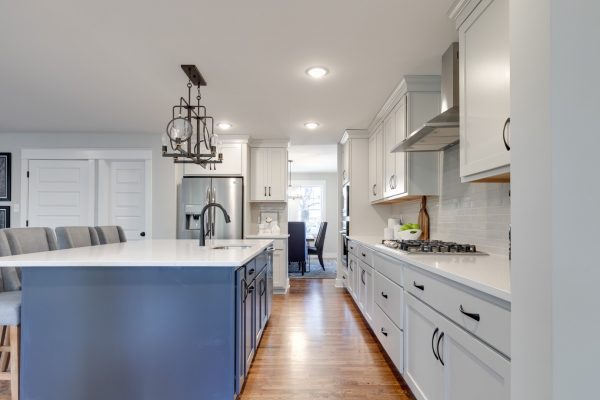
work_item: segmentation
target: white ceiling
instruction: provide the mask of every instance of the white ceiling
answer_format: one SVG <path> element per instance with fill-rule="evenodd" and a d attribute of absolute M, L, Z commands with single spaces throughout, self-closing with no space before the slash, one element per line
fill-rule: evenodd
<path fill-rule="evenodd" d="M 292 174 L 297 173 L 335 172 L 337 172 L 337 145 L 307 145 L 291 146 L 288 153 L 289 160 L 293 161 L 291 166 L 292 170 Z"/>
<path fill-rule="evenodd" d="M 208 110 L 218 120 L 229 120 L 235 125 L 229 133 L 248 134 L 256 138 L 292 138 L 292 144 L 336 143 L 345 128 L 365 128 L 404 74 L 439 74 L 441 54 L 458 36 L 446 13 L 453 0 L 166 0 L 157 1 L 127 0 L 107 0 L 91 2 L 76 0 L 33 0 L 4 2 L 0 14 L 0 132 L 127 132 L 162 133 L 169 118 L 171 107 L 185 91 L 187 80 L 179 64 L 196 64 L 208 82 L 203 94 Z M 331 74 L 318 82 L 308 78 L 303 71 L 315 64 L 330 68 Z M 320 121 L 321 127 L 314 131 L 305 130 L 303 123 L 310 120 Z"/>

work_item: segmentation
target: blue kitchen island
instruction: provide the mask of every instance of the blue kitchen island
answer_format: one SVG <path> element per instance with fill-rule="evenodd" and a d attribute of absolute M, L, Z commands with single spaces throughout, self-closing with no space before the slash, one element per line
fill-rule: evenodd
<path fill-rule="evenodd" d="M 149 240 L 0 258 L 0 266 L 22 266 L 21 353 L 21 399 L 26 400 L 150 400 L 234 399 L 239 393 L 270 314 L 272 290 L 272 242 L 268 240 L 215 241 L 201 248 L 195 240 Z"/>

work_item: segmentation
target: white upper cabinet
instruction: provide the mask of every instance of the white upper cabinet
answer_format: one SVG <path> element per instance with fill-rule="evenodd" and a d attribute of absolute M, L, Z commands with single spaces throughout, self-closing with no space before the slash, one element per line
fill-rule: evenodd
<path fill-rule="evenodd" d="M 426 195 L 439 195 L 439 153 L 416 153 L 390 152 L 394 147 L 430 119 L 440 113 L 440 78 L 436 76 L 407 76 L 393 94 L 376 117 L 371 132 L 371 136 L 369 156 L 369 174 L 370 178 L 369 195 L 371 202 L 388 201 L 396 201 L 403 198 Z M 377 151 L 377 135 L 382 137 L 381 151 Z M 378 170 L 382 170 L 382 179 L 378 178 Z M 381 184 L 381 190 L 374 190 L 374 184 L 377 188 Z"/>
<path fill-rule="evenodd" d="M 383 181 L 383 163 L 381 162 L 383 155 L 383 131 L 382 124 L 379 124 L 369 139 L 369 198 L 371 202 L 379 200 L 383 198 L 383 192 L 384 188 Z"/>
<path fill-rule="evenodd" d="M 459 30 L 460 97 L 460 174 L 463 181 L 509 179 L 510 153 L 508 148 L 510 144 L 509 125 L 508 121 L 510 106 L 510 60 L 508 0 L 483 0 L 477 4 L 463 7 L 456 18 Z"/>
<path fill-rule="evenodd" d="M 193 175 L 228 176 L 243 176 L 242 163 L 242 152 L 246 150 L 246 145 L 239 143 L 227 143 L 220 146 L 219 150 L 223 155 L 223 163 L 212 166 L 207 166 L 204 168 L 196 164 L 184 164 L 184 175 Z"/>
<path fill-rule="evenodd" d="M 347 141 L 346 142 L 342 144 L 342 183 L 345 184 L 349 182 L 350 176 L 350 143 L 351 142 Z"/>
<path fill-rule="evenodd" d="M 286 148 L 278 148 L 258 147 L 251 149 L 250 173 L 251 187 L 251 201 L 269 201 L 286 202 L 287 177 L 288 165 Z"/>

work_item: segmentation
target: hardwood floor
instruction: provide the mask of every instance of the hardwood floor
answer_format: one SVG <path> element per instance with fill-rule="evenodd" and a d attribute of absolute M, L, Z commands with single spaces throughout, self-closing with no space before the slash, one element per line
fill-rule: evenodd
<path fill-rule="evenodd" d="M 266 329 L 240 400 L 289 400 L 328 399 L 367 400 L 414 399 L 406 385 L 386 359 L 375 338 L 360 315 L 351 298 L 344 289 L 335 288 L 332 280 L 292 280 L 289 295 L 274 297 L 272 317 Z"/>
<path fill-rule="evenodd" d="M 414 399 L 401 377 L 395 373 L 350 297 L 344 289 L 335 288 L 332 280 L 307 279 L 303 280 L 292 280 L 289 295 L 274 297 L 272 317 L 266 329 L 240 400 L 329 400 L 333 399 L 356 400 L 395 400 Z M 0 400 L 10 399 L 9 385 L 2 381 L 0 385 Z"/>

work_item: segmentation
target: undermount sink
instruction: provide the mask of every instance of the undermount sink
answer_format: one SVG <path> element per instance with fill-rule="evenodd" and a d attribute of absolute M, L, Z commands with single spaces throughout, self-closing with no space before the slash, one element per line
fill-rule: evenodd
<path fill-rule="evenodd" d="M 246 249 L 251 247 L 253 246 L 245 245 L 226 245 L 224 246 L 219 246 L 211 247 L 211 249 L 216 250 L 222 250 L 241 249 Z"/>

